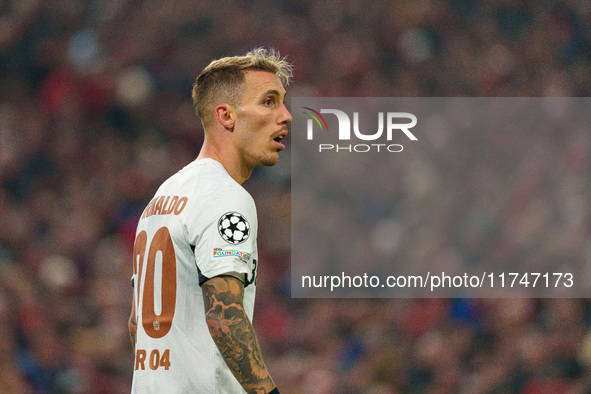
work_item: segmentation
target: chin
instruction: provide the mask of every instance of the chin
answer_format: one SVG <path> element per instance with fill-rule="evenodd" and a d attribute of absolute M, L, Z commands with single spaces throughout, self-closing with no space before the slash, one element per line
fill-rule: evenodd
<path fill-rule="evenodd" d="M 267 160 L 262 163 L 263 166 L 274 166 L 278 161 L 278 157 L 276 158 Z"/>
<path fill-rule="evenodd" d="M 277 154 L 274 155 L 265 157 L 264 159 L 263 157 L 260 163 L 261 166 L 273 166 L 277 163 L 279 159 L 279 155 Z"/>

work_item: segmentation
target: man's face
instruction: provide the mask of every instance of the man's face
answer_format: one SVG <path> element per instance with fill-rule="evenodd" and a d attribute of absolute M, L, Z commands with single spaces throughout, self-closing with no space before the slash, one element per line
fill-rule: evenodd
<path fill-rule="evenodd" d="M 238 106 L 234 130 L 243 161 L 250 168 L 261 165 L 270 166 L 277 163 L 280 151 L 286 148 L 281 142 L 287 134 L 287 125 L 292 119 L 291 115 L 285 106 L 284 101 L 286 92 L 277 76 L 270 72 L 253 70 L 245 72 L 245 81 L 243 87 L 241 102 Z"/>

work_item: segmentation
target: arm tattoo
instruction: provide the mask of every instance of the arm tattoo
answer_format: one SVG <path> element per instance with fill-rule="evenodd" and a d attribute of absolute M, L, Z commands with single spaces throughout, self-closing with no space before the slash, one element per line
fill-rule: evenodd
<path fill-rule="evenodd" d="M 211 335 L 226 363 L 239 382 L 248 393 L 264 394 L 273 390 L 275 386 L 268 372 L 263 360 L 255 333 L 242 305 L 244 287 L 241 281 L 233 277 L 223 276 L 210 279 L 202 285 L 205 308 L 206 320 Z"/>

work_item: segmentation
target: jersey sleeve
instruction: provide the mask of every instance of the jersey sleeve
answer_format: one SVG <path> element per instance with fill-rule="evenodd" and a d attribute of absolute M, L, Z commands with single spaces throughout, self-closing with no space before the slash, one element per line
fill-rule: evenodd
<path fill-rule="evenodd" d="M 257 223 L 256 208 L 252 197 L 244 190 L 233 190 L 227 193 L 220 193 L 207 204 L 202 231 L 197 240 L 195 251 L 196 264 L 199 271 L 199 280 L 200 284 L 213 277 L 223 275 L 231 275 L 240 279 L 247 285 L 253 282 L 256 272 L 256 253 Z"/>

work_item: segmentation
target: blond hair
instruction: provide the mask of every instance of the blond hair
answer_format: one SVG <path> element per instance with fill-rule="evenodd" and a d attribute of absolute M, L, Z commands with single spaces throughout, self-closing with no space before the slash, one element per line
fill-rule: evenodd
<path fill-rule="evenodd" d="M 197 114 L 200 118 L 205 129 L 209 128 L 214 120 L 213 109 L 220 103 L 225 103 L 235 106 L 240 105 L 241 93 L 241 86 L 244 82 L 244 72 L 250 70 L 260 70 L 274 73 L 280 80 L 284 86 L 288 85 L 292 76 L 293 66 L 280 56 L 279 52 L 273 49 L 257 48 L 252 50 L 243 56 L 226 57 L 212 61 L 198 76 L 193 86 L 192 95 L 193 103 Z"/>

